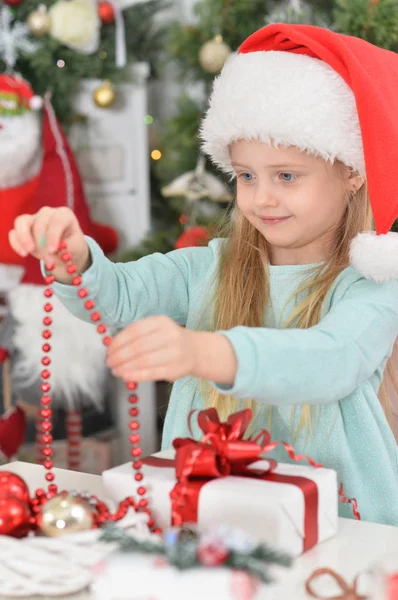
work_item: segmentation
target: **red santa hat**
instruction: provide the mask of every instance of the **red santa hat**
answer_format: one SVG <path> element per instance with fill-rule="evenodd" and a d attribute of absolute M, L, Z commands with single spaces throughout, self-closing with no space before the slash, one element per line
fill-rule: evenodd
<path fill-rule="evenodd" d="M 36 110 L 40 109 L 42 105 L 42 101 L 41 97 L 35 95 L 30 85 L 23 79 L 17 76 L 9 74 L 0 74 L 0 112 L 4 112 L 8 114 L 16 114 L 26 110 Z"/>
<path fill-rule="evenodd" d="M 232 142 L 241 139 L 252 139 L 279 145 L 291 145 L 322 157 L 329 161 L 339 160 L 359 173 L 366 180 L 376 228 L 376 232 L 361 233 L 352 241 L 350 257 L 352 265 L 367 278 L 380 282 L 398 278 L 398 234 L 388 232 L 398 215 L 398 196 L 395 177 L 398 163 L 398 54 L 377 47 L 361 39 L 336 33 L 322 28 L 306 25 L 272 24 L 259 30 L 247 38 L 238 51 L 225 65 L 219 77 L 215 80 L 208 110 L 201 127 L 204 150 L 220 168 L 229 173 L 233 173 L 230 162 L 229 147 Z"/>
<path fill-rule="evenodd" d="M 72 315 L 54 295 L 51 300 L 53 306 L 51 382 L 54 399 L 75 407 L 75 399 L 101 404 L 105 387 L 104 383 L 108 372 L 105 362 L 105 348 L 95 325 L 83 322 Z M 43 134 L 43 162 L 34 203 L 30 212 L 35 212 L 43 206 L 57 207 L 67 205 L 74 211 L 85 234 L 92 236 L 107 254 L 116 250 L 118 242 L 117 234 L 112 228 L 92 221 L 85 198 L 82 183 L 73 153 L 52 108 L 49 98 L 44 99 Z M 42 350 L 43 291 L 45 287 L 39 261 L 29 255 L 23 262 L 24 273 L 21 283 L 10 290 L 8 294 L 9 309 L 15 322 L 12 347 L 17 351 L 13 363 L 13 374 L 17 389 L 27 388 L 40 378 Z"/>

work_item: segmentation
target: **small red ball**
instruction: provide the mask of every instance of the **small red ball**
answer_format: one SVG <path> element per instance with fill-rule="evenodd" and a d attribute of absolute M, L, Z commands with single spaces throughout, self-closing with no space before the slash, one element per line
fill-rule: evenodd
<path fill-rule="evenodd" d="M 46 421 L 41 423 L 41 429 L 46 433 L 52 430 L 52 424 L 50 422 Z"/>
<path fill-rule="evenodd" d="M 46 312 L 51 312 L 53 309 L 53 305 L 50 303 L 46 303 L 44 306 L 45 313 Z"/>
<path fill-rule="evenodd" d="M 136 404 L 138 401 L 138 396 L 134 394 L 130 395 L 129 394 L 128 401 L 132 404 Z"/>
<path fill-rule="evenodd" d="M 47 275 L 44 279 L 46 284 L 49 285 L 51 285 L 55 280 L 55 279 L 54 275 Z"/>
<path fill-rule="evenodd" d="M 106 1 L 100 1 L 98 4 L 98 13 L 102 23 L 106 24 L 110 24 L 114 22 L 114 18 L 115 18 L 113 6 L 110 3 Z"/>
<path fill-rule="evenodd" d="M 82 281 L 82 277 L 78 275 L 72 279 L 72 283 L 74 286 L 78 286 L 81 285 Z"/>
<path fill-rule="evenodd" d="M 88 296 L 88 290 L 86 288 L 82 288 L 78 291 L 78 295 L 80 298 L 84 298 Z"/>
<path fill-rule="evenodd" d="M 130 443 L 134 444 L 138 444 L 140 442 L 141 438 L 140 434 L 133 434 L 129 436 L 129 439 Z"/>
<path fill-rule="evenodd" d="M 107 326 L 103 324 L 99 324 L 97 327 L 97 329 L 98 333 L 102 334 L 106 332 L 107 328 L 105 327 Z"/>
<path fill-rule="evenodd" d="M 138 458 L 139 457 L 142 455 L 142 449 L 138 447 L 134 448 L 133 447 L 132 454 L 133 456 Z"/>
<path fill-rule="evenodd" d="M 44 296 L 48 298 L 52 297 L 53 295 L 53 290 L 50 288 L 48 288 L 44 290 Z"/>
<path fill-rule="evenodd" d="M 71 253 L 67 251 L 66 251 L 61 254 L 61 260 L 65 262 L 69 262 L 71 259 Z"/>
<path fill-rule="evenodd" d="M 42 396 L 41 399 L 41 404 L 45 406 L 46 406 L 50 405 L 52 400 L 50 396 Z"/>
<path fill-rule="evenodd" d="M 111 336 L 107 336 L 103 338 L 103 341 L 102 339 L 104 345 L 106 346 L 110 345 L 111 341 L 112 343 L 112 338 Z"/>
<path fill-rule="evenodd" d="M 91 298 L 84 303 L 85 308 L 88 310 L 92 310 L 95 306 L 95 303 Z"/>
<path fill-rule="evenodd" d="M 126 385 L 126 386 L 128 390 L 132 390 L 132 391 L 136 390 L 138 386 L 137 383 L 133 382 L 128 382 Z"/>
<path fill-rule="evenodd" d="M 48 366 L 51 362 L 51 360 L 48 356 L 44 356 L 46 357 L 43 357 L 41 361 L 44 366 Z"/>
<path fill-rule="evenodd" d="M 42 332 L 42 336 L 44 339 L 48 339 L 51 338 L 52 334 L 53 333 L 49 330 L 45 330 Z"/>
<path fill-rule="evenodd" d="M 139 409 L 135 407 L 131 408 L 130 407 L 129 412 L 130 416 L 135 417 L 137 417 L 139 414 Z"/>
<path fill-rule="evenodd" d="M 129 424 L 129 428 L 132 430 L 138 430 L 140 426 L 139 422 L 137 421 L 131 421 Z"/>
<path fill-rule="evenodd" d="M 139 507 L 142 508 L 146 508 L 148 505 L 148 500 L 146 499 L 140 499 L 139 503 Z"/>
<path fill-rule="evenodd" d="M 150 518 L 147 523 L 148 527 L 151 529 L 155 524 L 155 522 L 153 518 Z"/>
<path fill-rule="evenodd" d="M 45 448 L 42 450 L 42 454 L 47 457 L 51 457 L 53 454 L 53 452 L 51 448 Z"/>
<path fill-rule="evenodd" d="M 44 468 L 48 470 L 48 469 L 52 469 L 53 467 L 53 461 L 51 460 L 45 460 L 43 464 Z"/>
<path fill-rule="evenodd" d="M 50 391 L 51 387 L 49 383 L 47 382 L 43 383 L 40 386 L 41 391 L 47 394 Z"/>
<path fill-rule="evenodd" d="M 48 434 L 46 434 L 42 436 L 42 442 L 45 444 L 50 444 L 53 440 L 53 439 L 52 435 Z"/>
<path fill-rule="evenodd" d="M 43 379 L 48 379 L 51 375 L 50 371 L 46 369 L 44 369 L 41 373 L 42 380 Z"/>
<path fill-rule="evenodd" d="M 54 493 L 56 493 L 58 488 L 56 484 L 50 484 L 48 487 L 49 492 Z"/>
<path fill-rule="evenodd" d="M 55 267 L 55 263 L 50 261 L 45 263 L 45 269 L 48 271 L 52 271 Z"/>
<path fill-rule="evenodd" d="M 147 490 L 146 489 L 146 488 L 142 486 L 137 489 L 137 493 L 142 496 L 143 495 L 145 495 Z"/>
<path fill-rule="evenodd" d="M 141 469 L 142 467 L 142 461 L 141 461 L 138 460 L 133 463 L 133 468 L 137 470 Z"/>
<path fill-rule="evenodd" d="M 67 247 L 67 243 L 63 240 L 59 243 L 58 250 L 58 251 L 65 250 Z"/>
<path fill-rule="evenodd" d="M 50 482 L 53 481 L 55 477 L 53 473 L 48 473 L 45 475 L 45 479 Z"/>
<path fill-rule="evenodd" d="M 47 343 L 46 343 L 42 345 L 42 351 L 47 353 L 51 351 L 51 345 Z"/>
<path fill-rule="evenodd" d="M 47 316 L 43 318 L 43 323 L 45 326 L 49 326 L 52 325 L 52 318 L 48 316 Z"/>
<path fill-rule="evenodd" d="M 140 480 L 141 482 L 144 477 L 145 476 L 141 473 L 136 473 L 135 476 L 135 480 L 139 482 Z"/>
<path fill-rule="evenodd" d="M 52 410 L 48 408 L 47 408 L 40 410 L 40 416 L 45 419 L 46 419 L 50 418 L 52 414 Z"/>
<path fill-rule="evenodd" d="M 45 491 L 42 489 L 40 488 L 36 490 L 36 497 L 39 499 L 44 497 L 45 495 Z"/>
<path fill-rule="evenodd" d="M 73 274 L 75 273 L 77 269 L 76 265 L 72 264 L 71 264 L 67 266 L 67 269 L 66 269 L 69 274 Z"/>
<path fill-rule="evenodd" d="M 99 312 L 95 312 L 91 314 L 91 320 L 95 322 L 100 320 L 101 318 L 101 314 Z"/>

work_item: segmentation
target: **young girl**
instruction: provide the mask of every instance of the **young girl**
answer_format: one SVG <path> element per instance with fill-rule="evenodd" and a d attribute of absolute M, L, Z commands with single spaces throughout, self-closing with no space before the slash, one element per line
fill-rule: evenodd
<path fill-rule="evenodd" d="M 108 364 L 115 375 L 132 381 L 163 380 L 175 381 L 164 429 L 163 448 L 170 447 L 175 436 L 189 436 L 187 421 L 190 410 L 214 405 L 223 417 L 247 404 L 254 409 L 253 431 L 269 426 L 273 439 L 292 443 L 296 451 L 336 470 L 348 496 L 357 498 L 362 519 L 398 525 L 398 455 L 396 443 L 378 396 L 385 368 L 398 333 L 398 282 L 391 279 L 397 273 L 398 247 L 394 237 L 364 232 L 373 226 L 368 193 L 378 234 L 385 234 L 398 214 L 396 184 L 398 157 L 398 56 L 357 39 L 313 27 L 275 24 L 262 29 L 248 38 L 217 79 L 201 131 L 204 148 L 217 165 L 237 179 L 237 198 L 226 237 L 214 240 L 205 248 L 190 248 L 163 255 L 155 254 L 129 264 L 114 264 L 105 258 L 97 243 L 84 237 L 72 212 L 67 209 L 42 209 L 38 214 L 19 216 L 9 238 L 14 249 L 22 255 L 31 253 L 38 258 L 54 257 L 60 239 L 65 239 L 102 320 L 119 331 L 108 349 Z M 80 318 L 88 316 L 59 259 L 55 259 L 56 292 L 68 308 Z M 288 461 L 285 451 L 275 451 L 277 460 Z M 351 516 L 349 507 L 340 505 L 340 515 Z"/>

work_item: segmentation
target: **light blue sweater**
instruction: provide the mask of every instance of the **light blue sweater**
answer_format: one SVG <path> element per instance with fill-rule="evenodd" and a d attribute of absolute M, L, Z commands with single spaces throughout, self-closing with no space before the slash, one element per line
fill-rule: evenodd
<path fill-rule="evenodd" d="M 285 304 L 308 273 L 308 265 L 294 266 L 270 266 L 271 300 L 263 328 L 236 327 L 224 333 L 232 343 L 238 360 L 238 371 L 233 389 L 217 388 L 223 393 L 228 392 L 241 401 L 248 398 L 257 400 L 259 407 L 253 431 L 268 427 L 268 406 L 272 405 L 271 433 L 273 439 L 292 443 L 297 453 L 304 453 L 325 466 L 335 469 L 344 485 L 346 495 L 356 497 L 362 519 L 382 523 L 398 525 L 398 449 L 377 397 L 384 368 L 398 333 L 398 282 L 379 284 L 366 280 L 351 268 L 347 268 L 335 281 L 319 324 L 309 329 L 281 329 L 292 307 Z M 208 310 L 203 314 L 211 299 L 215 272 L 222 240 L 214 240 L 205 248 L 192 248 L 148 256 L 134 263 L 115 264 L 108 260 L 94 241 L 87 237 L 93 262 L 82 278 L 105 322 L 118 330 L 134 321 L 150 315 L 163 314 L 190 328 L 206 329 Z M 162 448 L 170 448 L 174 437 L 189 436 L 186 420 L 191 409 L 204 407 L 197 382 L 188 378 L 176 382 L 173 388 L 164 428 Z M 82 319 L 88 316 L 73 287 L 56 283 L 56 293 L 70 311 Z M 314 405 L 312 434 L 301 434 L 298 440 L 293 441 L 303 403 Z M 277 449 L 273 454 L 279 461 L 288 462 L 285 450 Z M 350 517 L 353 513 L 348 505 L 340 505 L 340 515 Z M 196 427 L 195 436 L 200 439 L 200 433 Z"/>

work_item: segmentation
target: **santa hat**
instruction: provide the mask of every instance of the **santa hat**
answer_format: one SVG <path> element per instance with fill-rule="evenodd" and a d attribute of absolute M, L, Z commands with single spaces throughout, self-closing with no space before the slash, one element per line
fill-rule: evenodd
<path fill-rule="evenodd" d="M 83 322 L 71 314 L 54 295 L 51 300 L 53 307 L 53 319 L 51 345 L 51 383 L 54 400 L 76 407 L 75 398 L 100 405 L 103 398 L 105 378 L 108 372 L 105 361 L 105 348 L 95 326 L 90 323 Z M 73 154 L 66 137 L 55 115 L 48 96 L 44 100 L 43 133 L 44 157 L 34 205 L 31 212 L 35 212 L 43 206 L 57 207 L 68 205 L 74 212 L 84 233 L 93 237 L 106 253 L 116 251 L 118 238 L 113 228 L 91 221 L 79 172 Z M 23 262 L 24 273 L 21 283 L 8 293 L 9 308 L 15 323 L 12 348 L 16 351 L 13 363 L 13 374 L 16 388 L 20 390 L 28 388 L 39 379 L 42 354 L 42 326 L 44 297 L 43 292 L 45 287 L 38 260 L 28 256 Z"/>
<path fill-rule="evenodd" d="M 279 145 L 290 145 L 322 157 L 329 161 L 339 160 L 359 173 L 366 180 L 376 228 L 376 232 L 361 233 L 351 242 L 351 264 L 367 278 L 380 282 L 398 278 L 398 234 L 388 232 L 398 215 L 398 195 L 395 176 L 398 171 L 398 54 L 377 47 L 361 39 L 336 33 L 329 30 L 307 25 L 271 24 L 259 30 L 247 38 L 235 56 L 231 57 L 215 81 L 208 110 L 201 127 L 204 150 L 221 169 L 232 174 L 228 145 L 239 139 L 251 139 Z"/>
<path fill-rule="evenodd" d="M 9 74 L 0 74 L 0 113 L 10 114 L 11 115 L 20 113 L 27 110 L 37 110 L 41 108 L 42 104 L 42 99 L 38 96 L 36 96 L 28 83 L 23 79 L 17 76 Z"/>

